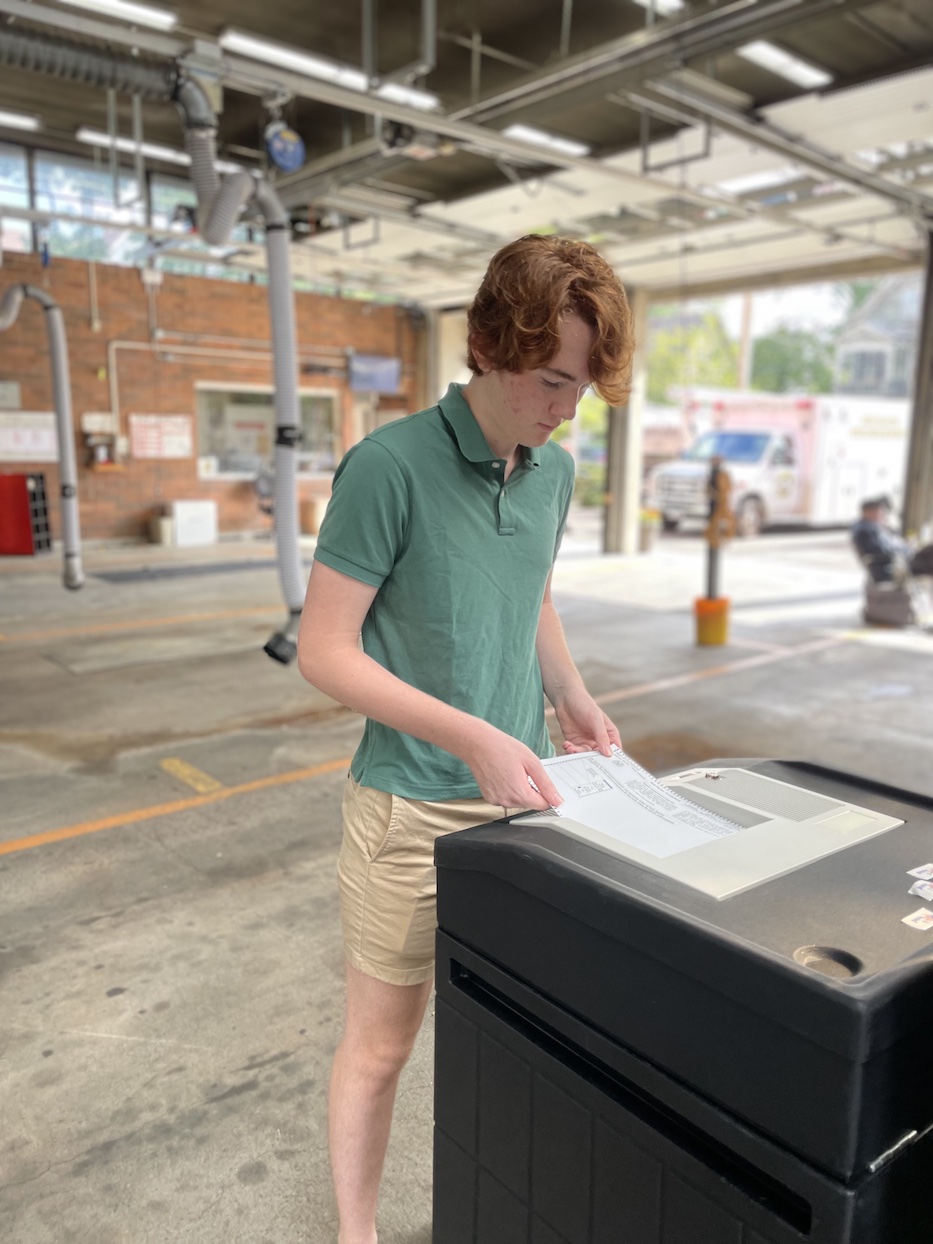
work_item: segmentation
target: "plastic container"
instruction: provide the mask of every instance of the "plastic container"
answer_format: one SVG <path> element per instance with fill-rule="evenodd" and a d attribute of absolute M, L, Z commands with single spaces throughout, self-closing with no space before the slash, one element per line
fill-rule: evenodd
<path fill-rule="evenodd" d="M 696 641 L 699 646 L 718 646 L 728 642 L 729 598 L 719 597 L 717 598 L 699 598 L 695 599 Z"/>

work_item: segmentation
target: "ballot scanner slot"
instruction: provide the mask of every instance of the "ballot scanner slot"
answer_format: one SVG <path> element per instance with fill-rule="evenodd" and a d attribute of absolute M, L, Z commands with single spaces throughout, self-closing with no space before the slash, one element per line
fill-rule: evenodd
<path fill-rule="evenodd" d="M 811 1206 L 795 1192 L 731 1151 L 578 1044 L 460 963 L 450 959 L 450 978 L 452 986 L 569 1071 L 584 1080 L 628 1113 L 693 1157 L 714 1174 L 782 1220 L 804 1238 L 810 1235 L 813 1216 Z"/>

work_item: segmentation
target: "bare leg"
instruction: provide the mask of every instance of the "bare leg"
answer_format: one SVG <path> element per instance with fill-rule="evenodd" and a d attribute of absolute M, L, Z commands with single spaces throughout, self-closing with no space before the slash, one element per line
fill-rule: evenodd
<path fill-rule="evenodd" d="M 368 976 L 347 964 L 347 1015 L 344 1033 L 334 1059 L 331 1077 L 329 1109 L 331 1162 L 339 1217 L 339 1244 L 376 1244 L 375 1212 L 399 1075 L 407 1060 L 419 1030 L 432 987 L 432 981 L 417 985 L 391 985 Z"/>

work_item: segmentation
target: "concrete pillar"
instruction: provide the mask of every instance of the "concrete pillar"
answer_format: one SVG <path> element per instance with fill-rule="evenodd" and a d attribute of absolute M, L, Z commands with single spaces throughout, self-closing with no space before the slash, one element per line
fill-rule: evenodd
<path fill-rule="evenodd" d="M 918 536 L 933 519 L 933 234 L 928 234 L 924 299 L 919 335 L 911 427 L 909 442 L 903 511 L 903 530 L 907 536 Z"/>
<path fill-rule="evenodd" d="M 437 345 L 437 364 L 436 377 L 437 391 L 431 396 L 431 403 L 436 402 L 443 394 L 450 382 L 467 383 L 471 374 L 466 364 L 467 346 L 467 322 L 465 309 L 457 309 L 438 312 L 436 337 Z"/>
<path fill-rule="evenodd" d="M 647 379 L 647 325 L 648 299 L 646 291 L 629 289 L 628 293 L 632 309 L 636 346 L 633 367 L 631 392 L 626 406 L 610 407 L 608 416 L 606 504 L 604 514 L 603 552 L 635 554 L 639 546 L 639 514 L 641 506 L 642 442 L 642 427 Z"/>
<path fill-rule="evenodd" d="M 434 309 L 425 309 L 422 328 L 418 335 L 418 368 L 417 409 L 425 409 L 435 404 L 439 395 L 443 390 L 439 372 L 440 365 L 438 312 Z"/>

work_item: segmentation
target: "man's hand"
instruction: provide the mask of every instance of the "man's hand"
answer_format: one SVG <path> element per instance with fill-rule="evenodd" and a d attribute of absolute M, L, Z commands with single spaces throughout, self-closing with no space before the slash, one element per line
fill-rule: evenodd
<path fill-rule="evenodd" d="M 507 734 L 483 722 L 481 728 L 460 755 L 473 773 L 484 799 L 491 804 L 505 808 L 517 808 L 543 810 L 561 805 L 562 797 L 550 779 L 541 761 L 530 748 Z"/>
<path fill-rule="evenodd" d="M 565 740 L 564 751 L 570 753 L 597 751 L 606 756 L 610 755 L 613 746 L 621 747 L 620 735 L 616 727 L 585 690 L 579 689 L 567 696 L 553 706 Z"/>

